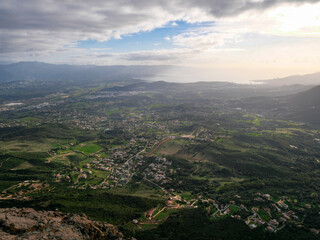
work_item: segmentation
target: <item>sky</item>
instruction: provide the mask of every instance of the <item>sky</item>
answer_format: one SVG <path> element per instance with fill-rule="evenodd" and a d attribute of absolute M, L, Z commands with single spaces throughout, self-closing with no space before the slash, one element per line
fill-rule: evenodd
<path fill-rule="evenodd" d="M 320 72 L 320 0 L 109 0 L 105 1 L 99 0 L 2 0 L 0 6 L 0 63 L 9 63 L 23 61 L 40 61 L 59 64 L 130 65 L 160 65 L 183 66 L 189 71 L 178 72 L 173 66 L 171 71 L 162 76 L 183 81 L 225 81 L 244 82 L 249 80 L 266 79 L 291 75 Z"/>

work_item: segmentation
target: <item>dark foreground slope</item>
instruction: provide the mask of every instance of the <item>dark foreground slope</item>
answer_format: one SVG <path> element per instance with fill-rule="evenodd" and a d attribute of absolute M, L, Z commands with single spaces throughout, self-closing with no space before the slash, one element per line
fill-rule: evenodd
<path fill-rule="evenodd" d="M 265 116 L 284 119 L 303 123 L 307 123 L 319 126 L 320 124 L 320 85 L 294 94 L 289 94 L 286 96 L 271 97 L 269 96 L 258 96 L 239 99 L 230 101 L 231 106 L 235 107 L 239 107 L 251 112 L 259 113 Z"/>
<path fill-rule="evenodd" d="M 320 86 L 318 86 L 304 92 L 299 93 L 289 98 L 288 102 L 293 111 L 289 116 L 290 117 L 294 120 L 309 122 L 315 124 L 320 124 Z"/>
<path fill-rule="evenodd" d="M 210 221 L 200 209 L 189 209 L 178 213 L 169 217 L 167 221 L 156 229 L 149 231 L 139 232 L 137 236 L 138 239 L 152 240 L 157 239 L 183 240 L 187 239 L 200 240 L 291 240 L 315 240 L 319 239 L 319 236 L 314 234 L 309 231 L 292 226 L 288 226 L 278 233 L 277 234 L 264 232 L 262 228 L 251 230 L 245 225 L 245 223 L 239 220 L 230 218 L 225 218 L 219 221 Z"/>

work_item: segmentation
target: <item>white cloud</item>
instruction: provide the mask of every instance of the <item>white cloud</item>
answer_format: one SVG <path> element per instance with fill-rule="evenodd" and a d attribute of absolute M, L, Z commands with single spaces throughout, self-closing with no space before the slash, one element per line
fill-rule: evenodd
<path fill-rule="evenodd" d="M 56 0 L 31 0 L 27 1 L 17 0 L 4 0 L 0 6 L 0 61 L 8 61 L 33 60 L 70 63 L 93 64 L 178 64 L 223 68 L 225 66 L 248 68 L 255 66 L 263 68 L 284 66 L 286 68 L 316 69 L 319 65 L 318 46 L 320 31 L 320 0 L 230 0 L 226 1 L 214 0 L 118 0 L 101 1 L 73 0 L 68 1 Z M 166 36 L 165 40 L 174 44 L 177 48 L 152 51 L 136 51 L 124 53 L 110 53 L 108 49 L 78 49 L 76 43 L 81 40 L 90 39 L 100 41 L 106 41 L 112 38 L 118 38 L 143 31 L 150 31 L 159 27 L 166 26 L 169 22 L 174 27 L 181 20 L 191 23 L 214 21 L 212 26 L 190 29 L 174 36 Z"/>
<path fill-rule="evenodd" d="M 262 1 L 244 0 L 231 0 L 227 1 L 215 0 L 201 0 L 197 1 L 189 0 L 117 0 L 103 1 L 95 0 L 89 1 L 83 0 L 57 1 L 47 0 L 31 0 L 27 1 L 17 0 L 11 0 L 9 1 L 3 1 L 0 6 L 0 32 L 1 36 L 2 53 L 6 47 L 6 52 L 13 51 L 31 51 L 34 49 L 46 49 L 49 44 L 53 48 L 59 48 L 66 44 L 70 44 L 80 40 L 93 39 L 99 41 L 105 41 L 111 38 L 121 38 L 121 36 L 142 31 L 149 31 L 162 26 L 171 21 L 182 20 L 190 22 L 201 22 L 208 21 L 226 16 L 233 17 L 245 12 L 254 10 L 259 11 L 284 3 L 301 3 L 301 0 L 266 0 Z M 313 3 L 318 1 L 314 0 L 304 1 Z"/>

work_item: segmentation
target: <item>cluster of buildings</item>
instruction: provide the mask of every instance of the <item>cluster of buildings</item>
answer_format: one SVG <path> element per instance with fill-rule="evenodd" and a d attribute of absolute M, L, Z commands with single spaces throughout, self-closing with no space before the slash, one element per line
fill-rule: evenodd
<path fill-rule="evenodd" d="M 196 135 L 198 136 L 196 136 L 198 140 L 207 141 L 211 141 L 211 142 L 215 141 L 212 139 L 215 139 L 215 134 L 214 132 L 207 129 L 203 129 Z"/>
<path fill-rule="evenodd" d="M 150 180 L 163 184 L 173 179 L 167 177 L 167 172 L 169 172 L 171 171 L 171 175 L 173 173 L 173 169 L 169 169 L 172 163 L 165 158 L 163 157 L 156 157 L 155 162 L 150 163 L 143 173 L 144 177 Z M 141 162 L 137 163 L 140 164 L 141 164 Z"/>
<path fill-rule="evenodd" d="M 54 174 L 53 176 L 55 180 L 55 182 L 61 182 L 62 180 L 66 181 L 71 182 L 71 180 L 70 176 L 65 174 L 57 173 L 58 174 Z"/>
<path fill-rule="evenodd" d="M 94 99 L 105 98 L 111 98 L 127 96 L 132 96 L 145 93 L 145 91 L 100 91 L 96 93 L 85 98 L 92 100 Z"/>
<path fill-rule="evenodd" d="M 269 194 L 265 194 L 257 193 L 254 195 L 259 196 L 253 199 L 256 201 L 269 203 L 266 207 L 263 208 L 263 211 L 269 216 L 269 220 L 263 220 L 259 214 L 260 209 L 257 207 L 253 207 L 252 210 L 253 215 L 249 216 L 245 221 L 246 224 L 252 229 L 253 229 L 259 226 L 266 226 L 266 231 L 275 232 L 280 230 L 285 227 L 286 222 L 290 221 L 291 222 L 298 224 L 300 221 L 299 217 L 295 213 L 294 211 L 290 210 L 288 205 L 286 204 L 284 199 L 280 199 L 279 201 L 275 202 Z"/>

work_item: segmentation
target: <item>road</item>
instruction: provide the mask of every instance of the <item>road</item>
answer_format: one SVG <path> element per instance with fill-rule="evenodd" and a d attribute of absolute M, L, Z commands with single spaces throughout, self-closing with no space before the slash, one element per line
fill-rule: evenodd
<path fill-rule="evenodd" d="M 0 164 L 0 168 L 2 168 L 3 163 L 9 160 L 9 158 L 7 158 L 7 159 L 1 162 Z"/>
<path fill-rule="evenodd" d="M 145 178 L 143 178 L 144 180 L 149 182 L 154 185 L 158 187 L 164 192 L 166 192 L 166 190 L 164 188 L 157 184 Z"/>

